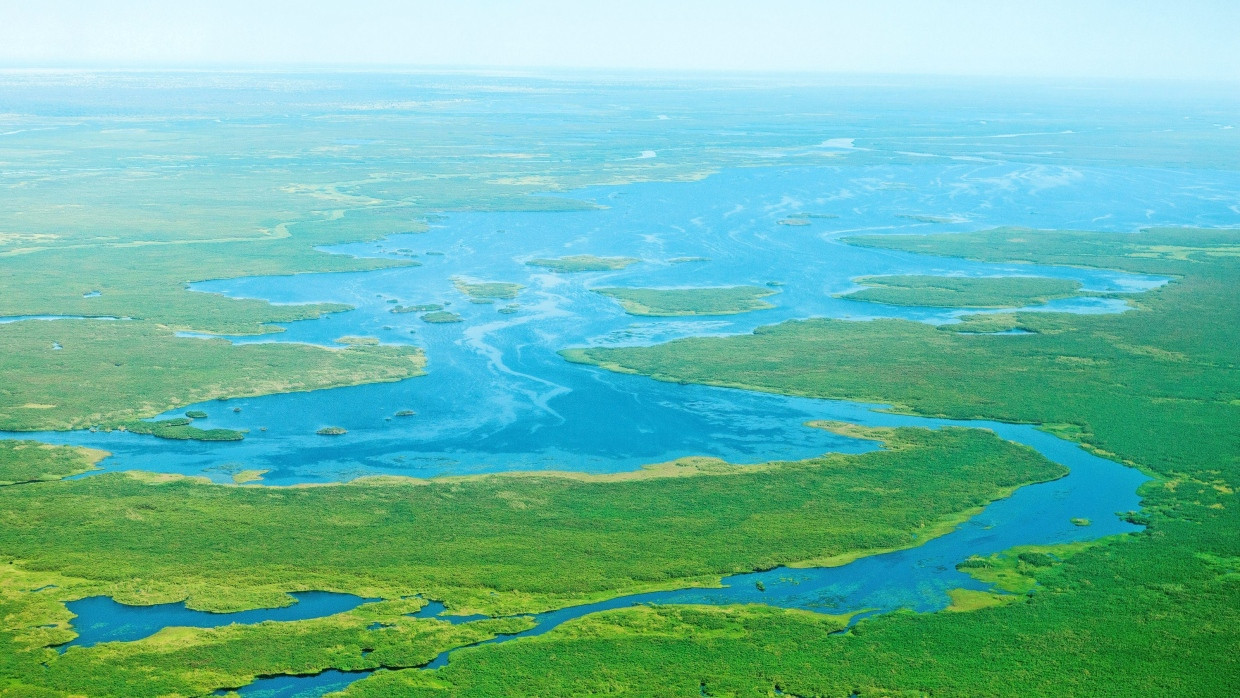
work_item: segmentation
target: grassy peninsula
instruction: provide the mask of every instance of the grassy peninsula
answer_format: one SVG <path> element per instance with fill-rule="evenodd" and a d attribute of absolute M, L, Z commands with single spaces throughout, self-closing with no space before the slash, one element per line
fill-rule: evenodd
<path fill-rule="evenodd" d="M 31 482 L 56 480 L 90 471 L 95 468 L 98 461 L 107 456 L 106 452 L 91 449 L 63 446 L 54 446 L 34 441 L 16 440 L 2 440 L 0 444 L 0 486 Z"/>
<path fill-rule="evenodd" d="M 682 288 L 670 289 L 648 288 L 606 288 L 592 289 L 596 292 L 616 299 L 627 314 L 648 316 L 732 315 L 775 307 L 762 299 L 778 292 L 769 288 L 749 286 Z"/>
<path fill-rule="evenodd" d="M 0 325 L 0 374 L 5 375 L 5 388 L 0 393 L 0 429 L 23 431 L 82 428 L 92 426 L 162 429 L 133 424 L 137 421 L 175 408 L 221 397 L 241 397 L 406 379 L 421 374 L 426 359 L 416 347 L 358 345 L 333 350 L 304 344 L 263 343 L 235 345 L 225 340 L 182 338 L 147 323 L 93 321 L 18 322 Z M 190 434 L 194 427 L 178 424 L 179 434 Z M 60 342 L 62 350 L 49 351 L 52 341 Z"/>
<path fill-rule="evenodd" d="M 958 277 L 917 275 L 862 276 L 853 280 L 866 288 L 840 295 L 845 299 L 904 306 L 921 306 L 967 308 L 1012 308 L 1045 304 L 1051 300 L 1076 296 L 1082 285 L 1075 280 L 1039 277 Z"/>

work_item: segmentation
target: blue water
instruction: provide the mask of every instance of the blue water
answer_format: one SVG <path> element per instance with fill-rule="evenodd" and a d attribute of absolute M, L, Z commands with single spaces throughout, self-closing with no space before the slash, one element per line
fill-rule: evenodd
<path fill-rule="evenodd" d="M 295 603 L 280 608 L 256 609 L 231 613 L 214 613 L 189 609 L 182 603 L 137 606 L 121 604 L 106 596 L 98 596 L 67 602 L 66 606 L 76 617 L 71 624 L 78 637 L 59 647 L 62 652 L 73 646 L 87 647 L 102 642 L 122 642 L 138 640 L 149 636 L 166 627 L 192 627 L 207 628 L 233 624 L 249 624 L 267 621 L 293 621 L 328 616 L 350 610 L 369 600 L 354 595 L 316 591 L 290 593 Z"/>
<path fill-rule="evenodd" d="M 343 690 L 348 685 L 370 674 L 374 671 L 347 672 L 335 670 L 327 670 L 321 673 L 305 676 L 296 676 L 282 675 L 259 678 L 247 685 L 236 689 L 237 693 L 248 698 L 317 698 L 331 692 Z M 225 695 L 229 691 L 219 690 L 215 695 Z"/>
<path fill-rule="evenodd" d="M 923 166 L 805 167 L 727 170 L 700 181 L 599 187 L 572 192 L 573 197 L 598 203 L 598 210 L 552 213 L 504 212 L 458 213 L 440 217 L 427 234 L 397 234 L 375 242 L 333 247 L 333 253 L 400 258 L 415 253 L 422 266 L 356 273 L 244 278 L 196 283 L 194 290 L 287 303 L 330 301 L 352 304 L 356 310 L 284 325 L 274 334 L 232 338 L 237 342 L 304 342 L 331 347 L 345 335 L 373 336 L 385 343 L 421 345 L 429 358 L 428 375 L 403 382 L 203 403 L 167 413 L 164 418 L 197 408 L 210 414 L 196 426 L 248 430 L 245 441 L 224 443 L 173 442 L 130 433 L 42 433 L 23 436 L 106 449 L 115 455 L 101 463 L 103 470 L 135 469 L 203 475 L 226 484 L 237 470 L 266 470 L 266 485 L 343 481 L 377 473 L 426 477 L 514 470 L 561 469 L 613 473 L 686 456 L 708 455 L 739 463 L 808 458 L 826 451 L 861 452 L 874 445 L 802 426 L 805 420 L 828 417 L 864 422 L 868 407 L 657 382 L 568 364 L 556 352 L 566 347 L 643 345 L 682 337 L 742 333 L 787 319 L 900 317 L 935 324 L 951 323 L 965 311 L 884 306 L 834 297 L 856 287 L 851 278 L 874 274 L 1041 275 L 1079 280 L 1087 290 L 1133 293 L 1159 285 L 1163 279 L 1093 269 L 986 264 L 853 247 L 838 241 L 852 232 L 963 230 L 1026 217 L 1029 206 L 1039 205 L 1041 224 L 1083 227 L 1082 189 L 1097 198 L 1133 184 L 1106 171 L 1077 172 L 1057 188 L 1061 176 L 1028 165 L 955 163 Z M 740 315 L 688 318 L 645 318 L 626 315 L 615 302 L 589 289 L 607 286 L 710 286 L 772 283 L 774 308 Z M 637 256 L 642 262 L 622 271 L 556 275 L 523 263 L 533 257 L 584 254 Z M 454 277 L 522 283 L 515 315 L 497 312 L 505 303 L 474 305 L 453 287 Z M 1031 308 L 1084 313 L 1125 311 L 1123 298 L 1080 297 Z M 435 326 L 391 307 L 438 302 L 464 317 L 463 323 Z M 1154 203 L 1135 196 L 1126 208 L 1094 227 L 1134 228 Z M 798 212 L 838 215 L 793 228 L 777 222 Z M 925 223 L 904 216 L 908 212 L 950 214 L 954 223 Z M 314 433 L 324 426 L 344 426 L 349 434 L 328 439 Z M 1201 189 L 1202 207 L 1216 207 L 1208 189 Z M 1186 209 L 1178 199 L 1167 216 L 1183 215 Z M 710 261 L 673 263 L 681 257 L 704 257 Z M 414 417 L 393 417 L 406 408 L 418 412 Z"/>

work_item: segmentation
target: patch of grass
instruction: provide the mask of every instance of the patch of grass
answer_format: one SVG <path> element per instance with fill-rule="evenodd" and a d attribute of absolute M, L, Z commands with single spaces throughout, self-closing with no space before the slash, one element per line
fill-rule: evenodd
<path fill-rule="evenodd" d="M 843 294 L 839 297 L 854 300 L 904 306 L 958 307 L 979 308 L 1004 308 L 1040 305 L 1051 300 L 1076 296 L 1082 285 L 1075 280 L 1040 277 L 960 277 L 913 275 L 859 277 L 855 282 L 868 288 Z"/>
<path fill-rule="evenodd" d="M 110 454 L 104 451 L 77 447 L 49 445 L 34 441 L 14 440 L 0 440 L 0 486 L 31 482 L 57 480 L 96 469 L 96 463 Z"/>
<path fill-rule="evenodd" d="M 179 440 L 215 441 L 238 441 L 244 439 L 244 432 L 221 428 L 205 430 L 192 426 L 190 418 L 173 418 L 151 422 L 138 420 L 131 420 L 119 424 L 117 428 L 139 434 L 151 435 L 161 438 Z"/>
<path fill-rule="evenodd" d="M 407 313 L 424 312 L 438 311 L 444 308 L 443 304 L 431 303 L 418 304 L 407 306 L 397 305 L 390 309 L 389 312 L 399 314 Z"/>
<path fill-rule="evenodd" d="M 421 375 L 425 360 L 419 348 L 402 346 L 357 346 L 333 350 L 304 344 L 259 343 L 236 346 L 223 339 L 177 338 L 172 332 L 149 324 L 99 321 L 30 322 L 0 324 L 0 373 L 5 379 L 0 391 L 0 429 L 22 431 L 83 428 L 95 425 L 159 431 L 172 438 L 183 438 L 194 427 L 178 426 L 175 431 L 133 423 L 178 407 L 221 397 L 242 397 L 398 380 Z M 46 409 L 22 409 L 28 402 L 52 406 Z M 53 353 L 45 349 L 57 340 L 64 348 Z"/>
<path fill-rule="evenodd" d="M 472 301 L 492 301 L 498 299 L 506 300 L 515 298 L 524 287 L 520 284 L 507 282 L 473 282 L 458 277 L 453 279 L 454 286 L 461 293 L 465 295 Z"/>
<path fill-rule="evenodd" d="M 653 288 L 608 288 L 592 289 L 596 292 L 616 299 L 628 314 L 646 316 L 728 315 L 772 308 L 773 304 L 760 300 L 777 292 L 768 288 L 749 286 L 663 289 Z"/>
<path fill-rule="evenodd" d="M 639 259 L 628 257 L 599 257 L 592 255 L 574 255 L 557 258 L 538 258 L 527 261 L 527 265 L 543 268 L 556 273 L 571 273 L 597 271 L 611 271 L 620 270 L 639 262 Z"/>
<path fill-rule="evenodd" d="M 427 323 L 438 324 L 442 324 L 462 322 L 463 320 L 460 315 L 447 311 L 433 311 L 420 316 L 420 319 Z"/>

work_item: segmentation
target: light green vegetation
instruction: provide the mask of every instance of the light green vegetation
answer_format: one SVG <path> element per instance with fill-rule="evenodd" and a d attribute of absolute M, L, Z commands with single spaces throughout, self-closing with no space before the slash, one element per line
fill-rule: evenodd
<path fill-rule="evenodd" d="M 96 463 L 109 454 L 98 450 L 64 446 L 54 446 L 32 441 L 0 440 L 0 486 L 31 482 L 55 480 L 87 472 L 96 468 Z"/>
<path fill-rule="evenodd" d="M 333 340 L 339 344 L 343 344 L 349 346 L 361 346 L 365 345 L 374 346 L 380 343 L 379 339 L 375 337 L 359 336 L 345 336 Z"/>
<path fill-rule="evenodd" d="M 441 324 L 463 322 L 461 316 L 448 311 L 433 311 L 420 316 L 420 319 L 428 323 L 437 324 Z"/>
<path fill-rule="evenodd" d="M 816 643 L 784 627 L 752 633 L 748 644 L 780 655 L 769 664 L 709 643 L 686 643 L 670 651 L 654 643 L 632 642 L 632 656 L 612 666 L 637 667 L 624 675 L 608 674 L 620 685 L 640 685 L 641 667 L 660 666 L 669 682 L 683 675 L 765 692 L 777 674 L 783 690 L 793 695 L 890 695 L 902 692 L 956 695 L 1227 695 L 1240 675 L 1240 513 L 1240 429 L 1240 368 L 1235 348 L 1240 345 L 1240 293 L 1240 235 L 1237 231 L 1160 229 L 1130 235 L 1002 229 L 957 235 L 855 238 L 852 243 L 1000 261 L 1098 266 L 1174 277 L 1171 283 L 1132 298 L 1136 309 L 1117 315 L 1018 313 L 1012 317 L 1038 334 L 1023 337 L 971 336 L 901 320 L 791 322 L 739 337 L 683 340 L 651 348 L 591 349 L 571 357 L 670 380 L 739 385 L 777 392 L 882 402 L 919 414 L 1034 422 L 1110 457 L 1138 465 L 1158 477 L 1142 489 L 1145 514 L 1127 517 L 1150 525 L 1147 531 L 1064 555 L 1059 551 L 1013 551 L 1007 555 L 1011 577 L 1034 595 L 967 613 L 884 616 L 863 621 L 847 637 Z M 514 643 L 456 660 L 437 677 L 454 696 L 493 679 L 492 668 L 502 663 L 511 693 L 539 693 L 549 653 L 562 666 L 588 665 L 597 648 L 621 656 L 611 637 L 556 646 Z M 803 648 L 814 660 L 796 661 Z"/>
<path fill-rule="evenodd" d="M 453 281 L 456 290 L 465 295 L 472 301 L 502 299 L 506 300 L 515 298 L 524 287 L 520 284 L 507 282 L 473 282 L 456 277 Z"/>
<path fill-rule="evenodd" d="M 55 650 L 7 643 L 0 664 L 9 680 L 9 695 L 77 695 L 130 697 L 181 695 L 209 695 L 213 690 L 243 686 L 259 676 L 279 673 L 308 674 L 331 668 L 359 670 L 381 667 L 408 667 L 423 664 L 445 649 L 528 628 L 528 618 L 488 620 L 455 626 L 442 621 L 404 617 L 425 603 L 417 598 L 364 605 L 352 611 L 320 619 L 225 626 L 213 629 L 169 628 L 140 641 L 71 648 L 61 656 Z M 18 607 L 18 590 L 5 584 L 0 602 L 9 611 Z M 62 608 L 58 626 L 41 630 L 47 639 L 70 635 L 63 627 L 68 618 Z M 47 661 L 47 668 L 27 666 L 35 658 Z"/>
<path fill-rule="evenodd" d="M 121 423 L 117 428 L 139 434 L 152 435 L 161 438 L 181 440 L 220 441 L 235 441 L 244 439 L 244 432 L 228 429 L 215 429 L 205 430 L 192 426 L 192 419 L 187 418 L 173 418 L 151 422 L 138 420 L 132 420 Z"/>
<path fill-rule="evenodd" d="M 347 434 L 347 429 L 336 426 L 330 426 L 321 428 L 316 431 L 317 435 L 332 436 Z"/>
<path fill-rule="evenodd" d="M 855 282 L 868 288 L 840 295 L 845 299 L 905 306 L 962 307 L 969 308 L 1012 308 L 1044 304 L 1051 300 L 1076 296 L 1082 285 L 1075 280 L 1040 277 L 956 277 L 913 275 L 859 277 Z"/>
<path fill-rule="evenodd" d="M 435 671 L 388 671 L 353 684 L 342 694 L 350 698 L 449 696 L 572 696 L 595 695 L 656 696 L 766 696 L 787 683 L 784 677 L 821 669 L 823 662 L 815 654 L 839 638 L 829 636 L 847 625 L 844 617 L 755 605 L 730 606 L 654 606 L 615 610 L 574 619 L 546 634 L 498 646 L 464 649 L 454 653 L 448 667 Z M 729 669 L 739 667 L 745 674 L 765 677 L 752 681 L 738 681 Z M 528 667 L 541 667 L 537 682 L 525 673 Z"/>
<path fill-rule="evenodd" d="M 388 312 L 399 314 L 405 313 L 426 312 L 442 310 L 445 307 L 441 304 L 433 303 L 428 303 L 424 304 L 417 304 L 408 306 L 396 305 Z"/>
<path fill-rule="evenodd" d="M 772 308 L 773 304 L 760 300 L 777 292 L 766 288 L 750 286 L 725 287 L 660 289 L 656 288 L 608 288 L 592 289 L 596 292 L 616 299 L 627 314 L 644 316 L 728 315 Z"/>
<path fill-rule="evenodd" d="M 269 471 L 265 469 L 247 469 L 236 472 L 232 474 L 232 479 L 235 484 L 244 484 L 261 481 L 264 474 Z"/>
<path fill-rule="evenodd" d="M 0 325 L 0 374 L 5 377 L 0 389 L 0 430 L 72 429 L 95 425 L 134 428 L 133 421 L 186 405 L 226 396 L 251 396 L 403 379 L 422 374 L 424 356 L 416 347 L 368 346 L 329 349 L 300 344 L 259 343 L 236 346 L 223 339 L 182 339 L 153 324 L 107 321 L 28 321 Z M 64 349 L 49 352 L 51 341 L 58 341 Z"/>
<path fill-rule="evenodd" d="M 540 258 L 527 261 L 527 265 L 544 268 L 550 271 L 558 273 L 569 273 L 595 271 L 609 271 L 620 270 L 639 262 L 639 259 L 628 257 L 599 257 L 591 255 L 575 255 L 558 258 Z"/>

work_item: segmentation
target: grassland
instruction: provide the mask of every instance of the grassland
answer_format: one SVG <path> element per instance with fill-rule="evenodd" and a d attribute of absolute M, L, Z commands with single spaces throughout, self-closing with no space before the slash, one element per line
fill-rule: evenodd
<path fill-rule="evenodd" d="M 626 642 L 622 631 L 569 641 L 553 632 L 536 642 L 508 644 L 462 655 L 434 678 L 452 695 L 478 694 L 472 686 L 494 686 L 494 668 L 503 664 L 510 694 L 539 692 L 555 680 L 539 670 L 552 654 L 586 686 L 602 669 L 590 667 L 596 650 L 627 657 L 610 665 L 635 668 L 606 673 L 617 685 L 641 685 L 643 667 L 662 666 L 666 682 L 701 677 L 711 693 L 769 691 L 776 676 L 781 689 L 792 695 L 879 695 L 941 693 L 953 695 L 1227 695 L 1240 677 L 1240 508 L 1235 493 L 1240 483 L 1240 369 L 1237 354 L 1240 308 L 1240 232 L 1221 230 L 1158 229 L 1125 235 L 1002 229 L 966 235 L 854 237 L 851 243 L 999 261 L 1086 265 L 1170 276 L 1173 282 L 1133 298 L 1135 309 L 1115 316 L 1017 313 L 1011 318 L 1037 333 L 1021 338 L 967 335 L 904 321 L 844 322 L 825 320 L 786 323 L 740 337 L 683 340 L 651 348 L 587 350 L 570 357 L 665 379 L 751 387 L 776 392 L 885 402 L 918 414 L 1033 422 L 1118 460 L 1137 465 L 1158 478 L 1143 488 L 1146 532 L 1077 552 L 1061 563 L 1025 566 L 1023 573 L 1039 585 L 1031 597 L 966 613 L 889 616 L 862 621 L 847 637 L 813 642 L 806 633 L 775 626 L 752 632 L 744 648 L 703 641 Z"/>
<path fill-rule="evenodd" d="M 1082 285 L 1075 280 L 1038 277 L 954 277 L 919 275 L 862 276 L 853 280 L 866 288 L 841 295 L 845 299 L 904 306 L 921 306 L 967 308 L 1015 308 L 1044 304 L 1051 300 L 1076 296 Z"/>
<path fill-rule="evenodd" d="M 761 299 L 777 293 L 772 289 L 750 286 L 687 288 L 682 289 L 634 288 L 606 288 L 592 289 L 596 292 L 616 299 L 627 314 L 643 316 L 731 315 L 771 308 L 775 306 Z"/>
<path fill-rule="evenodd" d="M 556 273 L 573 273 L 595 271 L 611 271 L 620 270 L 639 262 L 639 259 L 628 257 L 600 257 L 592 255 L 574 255 L 557 258 L 538 258 L 527 261 L 527 265 L 546 269 Z"/>
<path fill-rule="evenodd" d="M 69 320 L 49 322 L 31 321 L 0 325 L 0 373 L 6 377 L 0 388 L 0 429 L 21 431 L 82 428 L 92 426 L 135 428 L 134 420 L 153 416 L 174 408 L 221 397 L 235 397 L 310 390 L 362 383 L 400 380 L 421 374 L 425 358 L 416 347 L 364 346 L 330 349 L 299 344 L 261 343 L 236 346 L 223 339 L 183 339 L 151 323 Z M 51 351 L 52 342 L 60 343 L 63 349 Z M 191 425 L 178 430 L 194 430 Z"/>
<path fill-rule="evenodd" d="M 34 441 L 14 440 L 0 441 L 0 486 L 31 482 L 56 480 L 90 471 L 108 453 L 96 450 L 63 446 L 53 446 Z"/>

